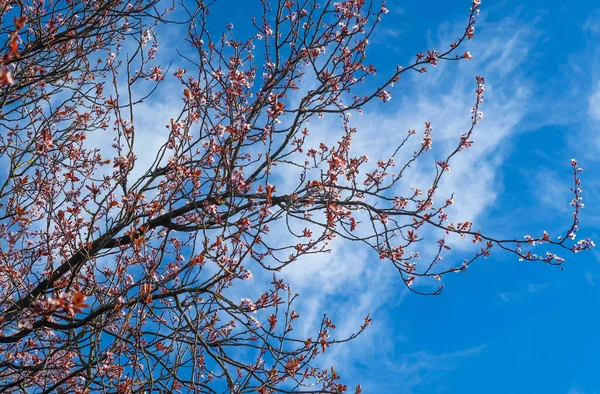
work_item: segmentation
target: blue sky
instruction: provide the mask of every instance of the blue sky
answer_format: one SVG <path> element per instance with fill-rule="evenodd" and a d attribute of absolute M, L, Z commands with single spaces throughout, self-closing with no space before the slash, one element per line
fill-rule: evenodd
<path fill-rule="evenodd" d="M 386 298 L 374 313 L 375 331 L 347 346 L 344 355 L 361 354 L 345 367 L 367 392 L 464 393 L 593 393 L 599 390 L 596 356 L 600 350 L 597 307 L 599 300 L 600 271 L 596 252 L 569 256 L 564 271 L 541 265 L 519 263 L 512 256 L 497 254 L 475 265 L 464 275 L 458 275 L 447 281 L 444 293 L 438 297 L 403 296 L 400 282 L 383 288 L 398 292 L 396 296 L 381 296 L 377 284 L 370 286 L 373 296 Z M 490 232 L 515 231 L 522 234 L 554 228 L 569 220 L 569 182 L 568 159 L 576 156 L 585 170 L 583 188 L 586 201 L 580 235 L 595 237 L 598 214 L 599 179 L 594 170 L 598 165 L 598 126 L 600 103 L 598 99 L 598 35 L 600 31 L 600 15 L 593 2 L 529 1 L 526 6 L 520 1 L 483 2 L 476 38 L 467 45 L 475 59 L 472 64 L 444 66 L 433 79 L 443 83 L 425 87 L 433 107 L 448 116 L 433 123 L 442 129 L 444 122 L 454 124 L 455 120 L 444 108 L 445 99 L 460 90 L 459 84 L 469 84 L 473 75 L 484 74 L 490 86 L 484 109 L 486 117 L 477 132 L 476 143 L 488 144 L 488 151 L 473 160 L 471 166 L 488 165 L 493 179 L 485 183 L 488 199 L 477 216 L 477 223 Z M 422 2 L 390 2 L 391 15 L 384 22 L 389 38 L 376 55 L 383 65 L 394 53 L 402 60 L 423 48 L 435 47 L 464 17 L 464 7 L 461 1 L 430 1 L 425 8 Z M 428 99 L 398 87 L 393 98 L 410 107 L 410 101 Z M 407 90 L 418 89 L 422 81 L 415 78 L 404 86 Z M 407 117 L 397 108 L 400 118 Z"/>
<path fill-rule="evenodd" d="M 582 168 L 584 207 L 579 236 L 599 239 L 595 225 L 600 217 L 600 178 L 593 169 L 598 168 L 600 93 L 600 6 L 591 1 L 483 1 L 475 37 L 464 48 L 472 53 L 474 60 L 440 65 L 426 74 L 411 75 L 393 88 L 391 103 L 366 108 L 364 116 L 356 120 L 359 131 L 355 146 L 375 157 L 399 134 L 430 121 L 434 129 L 434 138 L 443 148 L 456 140 L 470 122 L 469 109 L 473 101 L 476 75 L 486 76 L 485 118 L 476 130 L 474 148 L 458 159 L 441 189 L 455 193 L 456 213 L 466 216 L 489 234 L 540 234 L 544 230 L 555 236 L 570 222 L 571 157 L 577 157 Z M 351 388 L 360 382 L 365 393 L 594 393 L 600 390 L 597 375 L 597 355 L 600 351 L 598 304 L 600 300 L 600 268 L 597 251 L 567 256 L 565 271 L 541 264 L 521 263 L 511 256 L 497 252 L 473 265 L 466 274 L 457 274 L 445 280 L 446 289 L 439 297 L 426 297 L 408 293 L 398 275 L 376 256 L 351 244 L 338 243 L 331 254 L 317 257 L 284 271 L 284 276 L 302 296 L 304 320 L 307 332 L 325 311 L 332 314 L 341 332 L 352 332 L 368 312 L 374 318 L 371 328 L 355 341 L 331 349 L 324 361 L 333 363 Z M 389 0 L 387 14 L 369 49 L 369 59 L 382 71 L 395 69 L 397 63 L 406 64 L 421 50 L 444 48 L 461 34 L 468 17 L 469 0 L 435 0 L 424 2 Z M 258 1 L 219 1 L 214 5 L 212 21 L 216 28 L 234 22 L 238 36 L 243 37 Z M 152 120 L 172 117 L 168 101 L 148 108 Z M 406 182 L 421 182 L 427 171 L 418 167 Z M 175 42 L 176 37 L 159 32 L 163 40 Z M 172 100 L 179 105 L 180 96 Z"/>

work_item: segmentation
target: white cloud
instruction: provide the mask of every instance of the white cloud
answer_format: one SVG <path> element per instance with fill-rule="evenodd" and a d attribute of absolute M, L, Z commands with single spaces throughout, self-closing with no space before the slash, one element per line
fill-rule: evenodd
<path fill-rule="evenodd" d="M 585 394 L 585 391 L 581 390 L 579 390 L 575 385 L 568 390 L 567 394 Z"/>
<path fill-rule="evenodd" d="M 588 115 L 594 120 L 600 120 L 600 83 L 597 83 L 593 92 L 590 96 L 588 100 Z"/>
<path fill-rule="evenodd" d="M 514 291 L 509 291 L 499 292 L 498 295 L 503 302 L 508 303 L 519 302 L 529 298 L 533 295 L 543 292 L 553 285 L 550 283 L 545 283 L 535 284 L 531 283 L 518 289 Z"/>
<path fill-rule="evenodd" d="M 559 177 L 556 172 L 546 169 L 542 169 L 536 171 L 532 178 L 535 179 L 533 183 L 538 186 L 533 191 L 536 201 L 538 201 L 542 207 L 550 212 L 559 213 L 568 213 L 572 212 L 569 204 L 573 197 L 573 195 L 568 186 L 565 185 L 565 177 L 563 176 Z"/>
<path fill-rule="evenodd" d="M 591 13 L 586 20 L 582 27 L 584 31 L 585 30 L 590 32 L 593 34 L 599 34 L 600 32 L 600 25 L 598 22 L 600 19 L 600 11 L 596 10 L 596 11 Z"/>
<path fill-rule="evenodd" d="M 597 282 L 598 279 L 600 279 L 600 274 L 595 274 L 589 271 L 587 271 L 584 276 L 586 280 L 590 286 L 595 286 Z"/>
<path fill-rule="evenodd" d="M 438 383 L 444 375 L 460 368 L 460 363 L 471 357 L 481 354 L 485 350 L 486 344 L 481 345 L 454 352 L 441 353 L 437 354 L 423 351 L 404 355 L 397 360 L 389 361 L 389 369 L 394 371 L 394 379 L 387 382 L 385 386 L 369 384 L 364 387 L 365 392 L 375 392 L 375 386 L 378 392 L 383 392 L 385 388 L 386 392 L 405 393 L 421 392 L 420 387 L 426 384 L 430 385 Z"/>
<path fill-rule="evenodd" d="M 498 172 L 507 156 L 503 146 L 510 146 L 510 138 L 523 131 L 519 124 L 527 120 L 534 83 L 521 69 L 539 34 L 534 29 L 513 17 L 477 27 L 482 31 L 468 47 L 474 57 L 473 61 L 440 65 L 425 75 L 412 75 L 402 80 L 392 91 L 394 100 L 382 107 L 366 107 L 364 116 L 352 115 L 352 125 L 358 129 L 352 145 L 354 154 L 365 154 L 375 161 L 379 158 L 387 158 L 409 129 L 423 130 L 423 121 L 432 122 L 434 150 L 410 168 L 396 192 L 404 196 L 410 185 L 429 186 L 435 160 L 455 147 L 461 134 L 468 130 L 470 123 L 470 110 L 475 98 L 475 75 L 486 76 L 487 88 L 483 109 L 485 117 L 475 130 L 473 146 L 455 157 L 451 164 L 452 170 L 440 185 L 438 198 L 444 198 L 455 192 L 452 214 L 455 221 L 479 221 L 485 224 L 484 214 L 503 191 Z M 302 333 L 308 332 L 311 326 L 326 312 L 332 315 L 337 326 L 347 334 L 358 328 L 364 316 L 370 312 L 374 318 L 373 325 L 352 345 L 333 347 L 322 361 L 324 365 L 337 360 L 343 372 L 352 373 L 354 364 L 368 362 L 372 369 L 401 376 L 408 392 L 443 364 L 458 368 L 458 364 L 449 361 L 475 354 L 483 350 L 483 346 L 475 347 L 464 352 L 436 355 L 424 352 L 403 356 L 393 355 L 395 361 L 382 357 L 373 360 L 373 349 L 383 346 L 381 338 L 395 338 L 396 344 L 407 338 L 403 333 L 398 334 L 390 329 L 399 319 L 388 315 L 391 305 L 402 302 L 407 292 L 397 272 L 359 244 L 341 241 L 334 243 L 331 255 L 309 256 L 287 267 L 282 274 L 302 296 L 300 301 L 305 309 Z M 335 143 L 340 134 L 335 122 L 327 119 L 310 123 L 311 139 L 316 144 L 324 139 L 329 143 Z M 279 176 L 289 188 L 297 179 L 297 172 L 279 166 Z M 453 250 L 470 247 L 470 241 L 454 245 Z M 440 37 L 443 43 L 451 42 L 454 37 Z M 414 150 L 410 147 L 403 152 L 409 156 Z M 405 332 L 411 331 L 408 323 L 404 323 Z M 504 293 L 508 301 L 512 294 Z M 536 291 L 533 287 L 524 291 Z"/>

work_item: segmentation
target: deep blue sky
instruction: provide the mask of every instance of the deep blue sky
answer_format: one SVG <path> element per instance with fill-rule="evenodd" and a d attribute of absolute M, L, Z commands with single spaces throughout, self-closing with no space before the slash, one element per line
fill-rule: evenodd
<path fill-rule="evenodd" d="M 478 227 L 492 234 L 539 234 L 545 229 L 554 237 L 570 222 L 571 157 L 576 157 L 585 171 L 582 175 L 585 204 L 579 236 L 599 239 L 596 224 L 600 215 L 599 139 L 600 103 L 600 5 L 594 1 L 512 0 L 501 1 L 483 0 L 475 37 L 464 48 L 473 54 L 474 61 L 440 65 L 426 74 L 407 77 L 392 92 L 393 100 L 385 106 L 376 106 L 359 121 L 358 145 L 377 153 L 398 133 L 430 121 L 434 126 L 434 138 L 457 138 L 468 123 L 475 75 L 484 75 L 489 85 L 483 109 L 486 115 L 476 132 L 474 150 L 462 157 L 444 190 L 456 191 L 457 209 L 475 220 Z M 513 257 L 498 252 L 472 266 L 467 274 L 458 274 L 445 280 L 446 289 L 439 297 L 425 297 L 407 293 L 401 280 L 373 254 L 340 245 L 330 257 L 309 262 L 308 266 L 284 273 L 302 294 L 308 320 L 330 311 L 340 326 L 347 325 L 350 332 L 366 313 L 372 313 L 373 327 L 356 341 L 338 347 L 328 355 L 349 385 L 362 384 L 364 393 L 594 393 L 600 390 L 597 356 L 600 352 L 598 305 L 600 298 L 600 267 L 596 251 L 567 257 L 564 271 L 540 264 L 520 263 Z M 461 34 L 468 17 L 470 0 L 388 1 L 389 10 L 369 50 L 369 59 L 381 70 L 394 70 L 397 63 L 406 64 L 421 50 L 444 48 Z M 210 21 L 217 28 L 233 22 L 239 39 L 249 31 L 250 17 L 259 6 L 258 0 L 216 1 Z"/>
<path fill-rule="evenodd" d="M 398 333 L 398 341 L 393 336 L 374 349 L 384 357 L 367 357 L 358 370 L 367 392 L 464 393 L 594 393 L 600 389 L 597 377 L 597 355 L 600 351 L 598 307 L 600 274 L 596 252 L 569 257 L 564 272 L 547 266 L 518 263 L 510 256 L 497 254 L 470 269 L 467 275 L 450 280 L 444 293 L 438 297 L 407 296 L 396 307 L 382 307 L 375 317 L 385 314 L 390 329 L 386 333 Z M 514 32 L 523 27 L 529 31 L 522 38 L 526 52 L 516 49 L 510 53 L 524 58 L 512 73 L 531 90 L 525 113 L 507 137 L 493 147 L 504 152 L 502 161 L 495 171 L 497 198 L 478 217 L 484 228 L 495 230 L 494 226 L 521 229 L 525 232 L 549 229 L 569 220 L 568 202 L 569 172 L 566 164 L 571 157 L 577 157 L 585 170 L 583 189 L 586 200 L 581 235 L 592 236 L 597 234 L 595 227 L 600 210 L 598 206 L 598 119 L 593 116 L 595 106 L 600 105 L 591 98 L 598 87 L 597 31 L 600 27 L 597 7 L 593 1 L 564 2 L 560 1 L 484 1 L 475 39 L 469 48 L 475 58 L 512 35 L 501 27 L 509 25 Z M 409 56 L 420 47 L 431 47 L 449 28 L 442 24 L 456 24 L 464 13 L 464 1 L 450 1 L 407 2 L 389 3 L 389 8 L 400 7 L 384 24 L 387 28 L 400 30 L 399 44 L 389 42 L 381 51 L 382 63 L 390 48 L 402 59 L 405 47 Z M 488 64 L 482 60 L 475 71 L 486 76 L 489 84 L 498 84 L 495 73 L 485 74 Z M 494 116 L 493 122 L 502 122 L 503 114 L 486 107 L 486 115 Z M 484 122 L 479 130 L 482 134 L 494 126 Z M 466 73 L 460 70 L 455 77 L 462 78 Z M 446 94 L 447 89 L 440 87 L 439 94 Z"/>

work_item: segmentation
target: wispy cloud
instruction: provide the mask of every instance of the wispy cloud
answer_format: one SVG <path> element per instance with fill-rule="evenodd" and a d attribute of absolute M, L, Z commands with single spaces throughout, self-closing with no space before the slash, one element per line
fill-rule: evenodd
<path fill-rule="evenodd" d="M 364 386 L 365 392 L 385 392 L 404 393 L 423 392 L 424 386 L 431 387 L 436 387 L 443 379 L 448 374 L 460 367 L 462 363 L 472 357 L 479 355 L 485 351 L 486 344 L 477 346 L 454 352 L 441 353 L 419 352 L 404 355 L 393 361 L 389 361 L 388 369 L 393 372 L 393 379 L 382 380 L 377 384 L 370 383 Z"/>
<path fill-rule="evenodd" d="M 585 391 L 578 389 L 575 385 L 568 390 L 567 394 L 585 394 Z"/>
<path fill-rule="evenodd" d="M 600 120 L 600 83 L 597 83 L 594 90 L 590 96 L 588 100 L 588 113 L 590 117 L 594 120 Z"/>
<path fill-rule="evenodd" d="M 475 75 L 485 75 L 487 82 L 486 100 L 484 105 L 485 119 L 476 130 L 474 146 L 452 161 L 452 171 L 440 186 L 439 197 L 455 193 L 455 204 L 450 212 L 456 220 L 479 220 L 485 223 L 484 214 L 502 191 L 499 174 L 506 157 L 511 138 L 525 130 L 519 125 L 528 117 L 535 81 L 526 72 L 525 62 L 540 34 L 531 26 L 513 16 L 477 27 L 482 31 L 468 48 L 474 56 L 474 61 L 442 65 L 425 75 L 408 76 L 392 91 L 393 99 L 388 106 L 366 109 L 364 116 L 353 116 L 352 123 L 358 129 L 352 149 L 375 159 L 391 154 L 394 142 L 403 138 L 408 129 L 422 130 L 423 121 L 432 122 L 436 151 L 412 167 L 396 193 L 404 194 L 411 184 L 427 188 L 432 175 L 434 158 L 456 146 L 461 133 L 468 129 L 470 122 L 469 110 L 474 101 Z M 354 342 L 362 345 L 332 348 L 326 361 L 343 360 L 345 376 L 360 373 L 360 366 L 368 362 L 370 371 L 377 370 L 388 376 L 400 376 L 394 386 L 386 389 L 373 386 L 369 392 L 410 392 L 437 372 L 460 368 L 460 360 L 483 351 L 484 346 L 477 346 L 461 352 L 440 354 L 421 352 L 402 355 L 401 344 L 410 330 L 409 323 L 403 322 L 404 332 L 399 334 L 393 329 L 394 325 L 388 314 L 393 304 L 402 302 L 407 293 L 397 273 L 358 245 L 340 241 L 334 245 L 331 255 L 312 257 L 286 268 L 282 274 L 303 294 L 308 326 L 327 312 L 338 318 L 335 324 L 349 332 L 357 328 L 367 312 L 375 318 L 372 327 Z M 313 122 L 310 133 L 331 138 L 334 142 L 337 136 L 331 124 Z M 387 358 L 372 350 L 381 344 L 382 338 L 397 341 L 398 349 Z M 533 293 L 544 290 L 544 285 L 532 285 L 524 290 Z M 454 36 L 449 34 L 439 36 L 439 43 L 452 42 Z M 460 29 L 457 23 L 452 30 L 455 35 Z M 364 382 L 372 379 L 356 379 Z"/>
<path fill-rule="evenodd" d="M 598 280 L 599 278 L 600 280 L 600 274 L 595 274 L 589 271 L 588 270 L 585 274 L 585 278 L 589 285 L 594 286 L 595 286 Z"/>
<path fill-rule="evenodd" d="M 503 292 L 499 292 L 498 295 L 503 302 L 508 303 L 519 302 L 525 300 L 528 296 L 543 292 L 553 285 L 549 283 L 542 283 L 540 284 L 529 284 L 517 290 L 513 291 Z"/>

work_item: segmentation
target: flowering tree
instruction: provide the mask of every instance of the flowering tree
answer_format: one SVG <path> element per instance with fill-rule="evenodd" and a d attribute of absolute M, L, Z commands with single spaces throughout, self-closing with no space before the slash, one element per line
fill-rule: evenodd
<path fill-rule="evenodd" d="M 301 319 L 294 306 L 298 299 L 278 273 L 283 267 L 325 251 L 336 237 L 367 245 L 397 269 L 400 279 L 416 293 L 438 294 L 445 274 L 462 270 L 497 247 L 521 258 L 560 266 L 564 260 L 552 252 L 539 255 L 530 250 L 537 244 L 576 252 L 593 246 L 591 240 L 574 241 L 581 206 L 577 161 L 573 161 L 573 219 L 562 236 L 492 238 L 468 222 L 457 222 L 447 214 L 453 196 L 436 196 L 442 177 L 449 171 L 453 157 L 471 146 L 474 130 L 482 116 L 484 77 L 476 77 L 470 128 L 457 136 L 455 149 L 430 164 L 436 172 L 429 190 L 414 189 L 401 196 L 398 186 L 404 174 L 432 148 L 432 127 L 427 121 L 421 138 L 414 129 L 398 139 L 393 155 L 372 160 L 352 149 L 352 137 L 358 132 L 349 117 L 374 101 L 390 101 L 390 88 L 407 72 L 425 73 L 439 62 L 471 59 L 470 53 L 459 50 L 464 41 L 472 38 L 480 0 L 473 0 L 464 31 L 446 49 L 421 52 L 412 63 L 392 70 L 378 87 L 373 84 L 376 69 L 365 61 L 368 42 L 388 9 L 376 0 L 318 1 L 262 1 L 263 14 L 253 20 L 255 32 L 245 40 L 235 37 L 232 25 L 216 37 L 208 29 L 211 4 L 190 1 L 169 9 L 156 0 L 61 0 L 53 1 L 0 1 L 3 31 L 0 100 L 2 186 L 0 190 L 0 388 L 2 392 L 260 392 L 343 392 L 347 389 L 333 368 L 325 368 L 315 359 L 333 344 L 352 339 L 371 323 L 368 315 L 355 336 L 333 339 L 334 323 L 325 316 L 311 338 L 294 337 L 293 327 Z M 180 108 L 167 126 L 167 139 L 149 165 L 141 169 L 136 154 L 141 134 L 134 116 L 165 80 L 177 81 L 181 87 L 169 93 L 181 98 Z M 164 26 L 186 26 L 187 40 L 178 50 L 186 66 L 167 73 L 155 58 L 158 47 L 156 31 Z M 273 271 L 273 279 L 258 298 L 233 298 L 237 284 L 253 279 L 253 273 Z M 454 234 L 478 246 L 470 257 L 452 266 L 440 261 Z M 321 117 L 339 118 L 340 127 L 327 136 L 312 134 L 309 120 Z M 418 253 L 424 239 L 436 247 L 432 256 Z M 294 185 L 280 181 L 292 171 L 298 176 Z M 90 139 L 110 141 L 106 146 L 94 146 Z"/>

